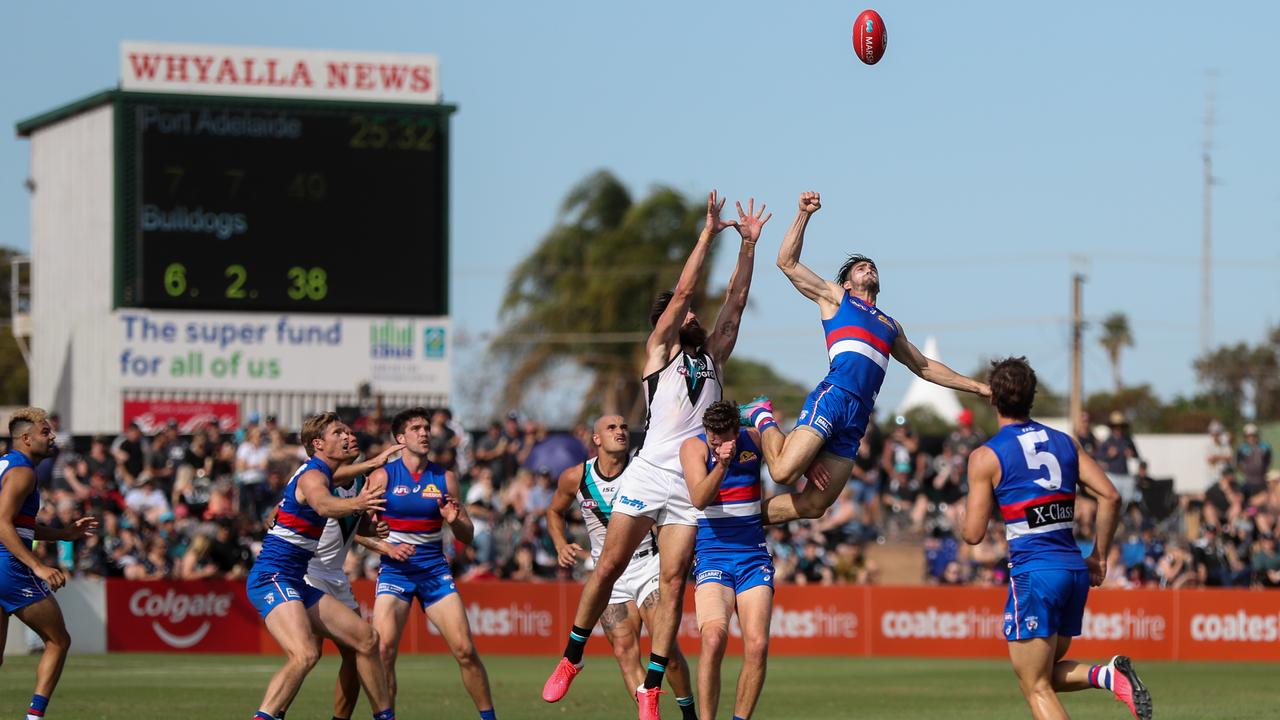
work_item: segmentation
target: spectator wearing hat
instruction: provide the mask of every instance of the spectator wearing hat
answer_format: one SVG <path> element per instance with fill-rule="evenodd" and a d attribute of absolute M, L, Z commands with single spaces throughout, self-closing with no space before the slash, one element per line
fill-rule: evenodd
<path fill-rule="evenodd" d="M 1129 458 L 1138 458 L 1138 453 L 1135 445 L 1129 434 L 1129 425 L 1127 419 L 1123 413 L 1119 411 L 1111 412 L 1109 420 L 1110 436 L 1097 446 L 1098 461 L 1109 475 L 1116 475 L 1125 476 L 1129 475 L 1128 462 Z"/>
<path fill-rule="evenodd" d="M 1244 505 L 1244 497 L 1238 486 L 1234 469 L 1228 466 L 1220 472 L 1218 481 L 1205 492 L 1204 501 L 1204 519 L 1206 524 L 1218 526 L 1232 523 L 1241 512 Z"/>
<path fill-rule="evenodd" d="M 1250 498 L 1266 490 L 1266 476 L 1272 461 L 1272 450 L 1268 443 L 1260 439 L 1258 426 L 1250 422 L 1243 427 L 1244 440 L 1236 451 L 1235 458 L 1237 466 L 1243 477 L 1244 490 L 1246 498 Z"/>
<path fill-rule="evenodd" d="M 147 466 L 147 460 L 150 455 L 150 443 L 143 435 L 141 428 L 137 423 L 130 423 L 123 434 L 117 437 L 113 442 L 111 448 L 121 480 L 126 488 L 132 488 Z"/>

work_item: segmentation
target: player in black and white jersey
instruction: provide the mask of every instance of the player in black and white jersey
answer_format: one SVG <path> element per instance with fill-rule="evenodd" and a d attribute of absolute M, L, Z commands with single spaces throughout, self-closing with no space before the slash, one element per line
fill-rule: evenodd
<path fill-rule="evenodd" d="M 352 543 L 358 543 L 376 552 L 392 556 L 411 554 L 411 550 L 381 542 L 390 532 L 384 523 L 370 524 L 365 513 L 341 518 L 328 518 L 321 536 L 315 556 L 309 562 L 304 580 L 309 585 L 328 593 L 359 614 L 359 608 L 344 567 Z M 356 497 L 363 488 L 367 474 L 380 467 L 403 449 L 403 445 L 392 445 L 375 457 L 360 463 L 356 463 L 361 451 L 353 440 L 341 460 L 342 465 L 334 471 L 333 494 L 340 498 Z M 345 720 L 351 718 L 358 700 L 360 685 L 353 651 L 340 647 L 341 662 L 334 695 L 334 718 Z M 292 699 L 276 717 L 283 718 Z"/>
<path fill-rule="evenodd" d="M 559 701 L 580 669 L 585 641 L 608 605 L 612 589 L 655 526 L 659 528 L 660 594 L 653 614 L 651 656 L 642 686 L 636 690 L 640 720 L 658 717 L 658 696 L 682 614 L 683 591 L 690 567 L 697 519 L 682 472 L 679 454 L 681 442 L 702 432 L 701 418 L 709 404 L 722 399 L 721 372 L 736 342 L 741 315 L 746 305 L 754 263 L 755 246 L 766 217 L 763 204 L 757 214 L 752 200 L 745 213 L 738 204 L 739 220 L 726 222 L 719 217 L 724 205 L 713 192 L 708 196 L 706 224 L 685 265 L 673 292 L 660 294 L 651 311 L 652 331 L 646 343 L 643 375 L 648 404 L 645 442 L 619 479 L 620 486 L 600 558 L 582 593 L 564 655 L 544 687 L 542 697 L 547 702 Z M 729 226 L 738 229 L 742 245 L 723 305 L 710 334 L 701 326 L 692 303 L 713 236 Z"/>
<path fill-rule="evenodd" d="M 585 551 L 567 535 L 564 516 L 574 504 L 578 505 L 586 527 L 592 561 L 598 561 L 618 491 L 620 474 L 627 465 L 630 441 L 628 425 L 620 415 L 605 415 L 595 422 L 591 441 L 597 450 L 597 456 L 560 474 L 557 490 L 546 513 L 547 531 L 555 545 L 560 567 L 573 568 Z M 645 672 L 641 659 L 640 644 L 641 626 L 650 627 L 652 612 L 660 596 L 657 539 L 651 535 L 633 554 L 625 571 L 614 585 L 601 622 L 620 668 L 627 692 L 634 696 L 634 689 L 642 684 Z M 667 678 L 685 720 L 697 720 L 688 666 L 678 648 L 673 646 Z"/>

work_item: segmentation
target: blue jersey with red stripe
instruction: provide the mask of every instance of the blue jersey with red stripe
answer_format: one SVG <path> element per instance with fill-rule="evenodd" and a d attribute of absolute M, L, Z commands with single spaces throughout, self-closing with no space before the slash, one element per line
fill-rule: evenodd
<path fill-rule="evenodd" d="M 307 565 L 316 552 L 327 520 L 310 506 L 298 502 L 296 493 L 298 480 L 306 472 L 314 470 L 324 473 L 330 493 L 333 486 L 333 474 L 328 464 L 313 456 L 296 471 L 284 488 L 282 498 L 278 505 L 274 525 L 264 539 L 262 547 L 254 566 L 255 571 L 273 571 L 301 578 L 306 574 Z"/>
<path fill-rule="evenodd" d="M 896 322 L 873 305 L 847 293 L 834 317 L 822 321 L 831 369 L 824 381 L 850 392 L 867 403 L 874 403 L 884 379 L 892 349 L 899 333 Z"/>
<path fill-rule="evenodd" d="M 1041 569 L 1086 570 L 1086 565 L 1073 534 L 1074 507 L 1078 477 L 1078 459 L 1076 447 L 1070 436 L 1036 422 L 1008 424 L 984 444 L 997 454 L 1002 475 L 995 489 L 995 496 L 1005 523 L 1011 573 L 1018 574 Z"/>
<path fill-rule="evenodd" d="M 40 507 L 40 498 L 37 483 L 33 483 L 30 493 L 26 496 L 13 519 L 14 524 L 19 536 L 29 550 L 33 547 L 36 520 Z M 27 456 L 16 450 L 11 450 L 0 457 L 0 488 L 3 487 L 4 477 L 9 471 L 15 468 L 25 467 L 34 469 L 33 463 Z M 7 548 L 0 542 L 0 557 L 11 555 Z"/>
<path fill-rule="evenodd" d="M 766 541 L 761 518 L 761 470 L 762 454 L 748 430 L 744 428 L 739 431 L 734 458 L 726 469 L 718 494 L 706 508 L 697 512 L 697 529 L 695 541 L 695 552 L 762 547 Z M 714 468 L 712 451 L 708 445 L 707 470 Z M 707 438 L 704 432 L 697 436 L 705 445 Z"/>
<path fill-rule="evenodd" d="M 392 543 L 416 545 L 416 550 L 408 561 L 400 562 L 384 557 L 382 564 L 406 570 L 437 569 L 444 560 L 442 538 L 443 519 L 440 510 L 440 504 L 447 492 L 446 471 L 444 467 L 429 461 L 421 472 L 411 473 L 402 460 L 398 459 L 383 466 L 387 474 L 386 503 L 382 517 L 387 523 L 391 531 L 387 540 Z"/>

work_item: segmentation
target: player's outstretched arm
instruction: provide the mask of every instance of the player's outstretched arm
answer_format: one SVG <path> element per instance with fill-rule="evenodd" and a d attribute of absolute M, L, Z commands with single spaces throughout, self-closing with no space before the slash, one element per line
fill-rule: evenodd
<path fill-rule="evenodd" d="M 308 505 L 324 518 L 339 518 L 367 511 L 381 511 L 385 505 L 384 492 L 385 485 L 375 486 L 371 483 L 367 483 L 356 496 L 349 498 L 337 498 L 329 491 L 329 479 L 318 470 L 308 470 L 298 478 L 296 491 L 297 501 Z"/>
<path fill-rule="evenodd" d="M 670 349 L 678 343 L 680 329 L 693 299 L 709 250 L 712 239 L 725 228 L 736 225 L 734 221 L 724 222 L 720 217 L 725 201 L 718 198 L 717 192 L 713 190 L 708 194 L 706 223 L 692 251 L 686 261 L 673 292 L 673 297 L 658 320 L 646 343 L 646 374 L 652 371 L 649 367 L 656 363 L 659 368 L 668 362 Z"/>
<path fill-rule="evenodd" d="M 994 506 L 994 489 L 1000 478 L 1001 472 L 998 459 L 993 451 L 984 446 L 978 448 L 971 453 L 968 462 L 968 489 L 961 537 L 970 545 L 979 545 L 985 537 Z"/>
<path fill-rule="evenodd" d="M 796 288 L 806 297 L 820 305 L 824 312 L 824 316 L 835 311 L 842 300 L 843 290 L 835 283 L 825 280 L 809 268 L 801 263 L 799 259 L 801 254 L 806 226 L 813 213 L 820 209 L 820 196 L 818 192 L 806 191 L 800 195 L 798 214 L 785 235 L 777 259 L 777 265 Z"/>
<path fill-rule="evenodd" d="M 1081 448 L 1078 442 L 1073 440 L 1076 447 L 1079 481 L 1097 500 L 1098 507 L 1095 522 L 1095 542 L 1093 552 L 1087 560 L 1090 570 L 1091 580 L 1094 586 L 1100 585 L 1106 577 L 1109 551 L 1119 522 L 1120 498 L 1119 493 L 1107 475 L 1093 458 Z"/>
<path fill-rule="evenodd" d="M 342 465 L 334 471 L 334 481 L 342 481 L 368 474 L 382 467 L 404 448 L 404 444 L 396 444 L 389 447 L 375 457 L 367 459 L 361 462 Z"/>
<path fill-rule="evenodd" d="M 572 568 L 584 551 L 582 547 L 568 537 L 564 516 L 572 506 L 576 492 L 582 481 L 583 465 L 577 465 L 564 470 L 560 475 L 555 493 L 545 514 L 547 531 L 557 552 L 558 564 L 564 568 Z"/>
<path fill-rule="evenodd" d="M 100 525 L 97 517 L 87 516 L 77 520 L 71 525 L 64 528 L 55 528 L 39 524 L 35 527 L 34 538 L 38 541 L 74 541 L 95 534 Z"/>
<path fill-rule="evenodd" d="M 904 330 L 899 322 L 898 327 L 899 332 L 892 348 L 892 356 L 916 375 L 929 382 L 953 389 L 972 393 L 986 397 L 990 397 L 990 387 L 985 384 L 958 373 L 942 363 L 924 356 L 907 338 Z"/>
<path fill-rule="evenodd" d="M 34 471 L 28 467 L 11 468 L 5 476 L 3 485 L 0 489 L 0 541 L 14 558 L 27 567 L 54 590 L 60 589 L 65 583 L 65 577 L 60 569 L 44 565 L 22 540 L 14 521 L 24 500 L 36 486 L 36 477 Z"/>
<path fill-rule="evenodd" d="M 725 468 L 732 459 L 735 451 L 736 443 L 731 441 L 715 447 L 714 452 L 715 464 L 709 472 L 706 466 L 709 453 L 708 444 L 699 438 L 695 437 L 684 440 L 680 449 L 680 457 L 684 476 L 689 487 L 692 504 L 699 510 L 705 509 L 715 498 L 718 494 L 725 475 Z"/>
<path fill-rule="evenodd" d="M 725 301 L 720 310 L 712 331 L 707 340 L 707 352 L 722 366 L 728 359 L 736 343 L 742 315 L 746 307 L 754 268 L 755 248 L 764 225 L 773 215 L 765 215 L 766 206 L 763 202 L 757 212 L 754 206 L 754 198 L 750 198 L 746 212 L 738 201 L 735 205 L 739 216 L 736 226 L 742 241 L 737 261 L 727 289 Z"/>

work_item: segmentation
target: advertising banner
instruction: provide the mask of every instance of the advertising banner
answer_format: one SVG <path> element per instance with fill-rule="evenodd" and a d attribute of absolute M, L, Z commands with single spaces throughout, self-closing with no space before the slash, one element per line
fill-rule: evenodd
<path fill-rule="evenodd" d="M 107 582 L 107 651 L 253 653 L 261 651 L 258 636 L 259 616 L 246 597 L 244 583 L 231 581 L 131 581 L 112 579 Z"/>
<path fill-rule="evenodd" d="M 179 390 L 261 392 L 353 392 L 359 384 L 369 383 L 373 391 L 448 395 L 450 336 L 448 317 L 390 317 L 355 315 L 330 316 L 310 314 L 174 312 L 129 309 L 115 312 L 111 321 L 117 325 L 120 352 L 113 365 L 121 388 L 132 390 Z"/>
<path fill-rule="evenodd" d="M 133 423 L 137 423 L 144 434 L 150 435 L 161 429 L 170 421 L 176 422 L 180 434 L 189 435 L 205 425 L 217 426 L 222 433 L 234 432 L 239 427 L 239 404 L 235 402 L 126 400 L 123 404 L 122 429 Z"/>

